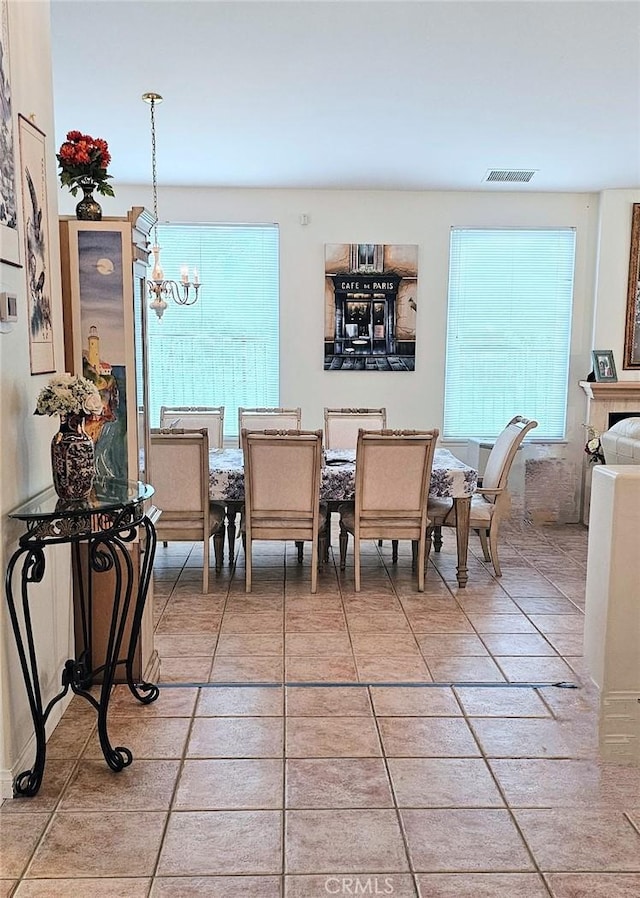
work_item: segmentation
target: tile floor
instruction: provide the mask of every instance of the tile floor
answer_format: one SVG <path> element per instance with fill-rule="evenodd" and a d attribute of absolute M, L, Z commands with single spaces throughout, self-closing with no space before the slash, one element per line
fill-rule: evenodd
<path fill-rule="evenodd" d="M 157 551 L 155 608 L 163 687 L 157 703 L 139 707 L 123 686 L 116 687 L 110 710 L 110 740 L 133 749 L 134 765 L 115 775 L 102 760 L 95 732 L 95 712 L 83 701 L 75 698 L 50 740 L 45 780 L 38 797 L 4 802 L 0 811 L 0 898 L 323 898 L 328 895 L 387 895 L 403 898 L 632 898 L 640 896 L 640 769 L 607 765 L 598 759 L 595 692 L 584 673 L 581 652 L 587 531 L 574 527 L 511 529 L 503 534 L 503 577 L 498 582 L 482 562 L 474 540 L 468 589 L 456 587 L 454 543 L 448 532 L 442 554 L 431 558 L 425 594 L 417 594 L 407 553 L 392 567 L 389 546 L 369 546 L 364 564 L 362 593 L 354 594 L 352 568 L 340 576 L 333 562 L 323 567 L 317 596 L 310 596 L 308 559 L 299 567 L 292 547 L 264 544 L 256 558 L 254 593 L 245 595 L 241 551 L 235 575 L 225 570 L 206 597 L 200 594 L 199 547 L 174 543 Z"/>

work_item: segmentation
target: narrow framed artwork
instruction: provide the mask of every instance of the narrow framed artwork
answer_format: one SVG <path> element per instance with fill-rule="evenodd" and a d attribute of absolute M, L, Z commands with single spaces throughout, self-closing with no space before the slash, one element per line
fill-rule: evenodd
<path fill-rule="evenodd" d="M 633 203 L 628 285 L 623 369 L 640 369 L 640 203 Z"/>
<path fill-rule="evenodd" d="M 17 185 L 15 157 L 15 125 L 10 82 L 9 53 L 8 0 L 0 0 L 0 248 L 0 262 L 20 268 L 19 241 L 17 215 Z"/>
<path fill-rule="evenodd" d="M 35 375 L 55 371 L 54 346 L 51 307 L 51 276 L 48 223 L 48 200 L 46 172 L 45 134 L 24 116 L 18 115 L 20 150 L 20 164 L 22 188 L 22 201 L 28 308 L 28 327 L 31 374 Z"/>
<path fill-rule="evenodd" d="M 324 371 L 368 371 L 411 372 L 415 370 L 418 256 L 418 245 L 370 244 L 326 244 L 325 249 L 325 304 Z"/>
<path fill-rule="evenodd" d="M 613 354 L 613 350 L 593 350 L 592 353 L 594 375 L 597 382 L 617 382 L 617 376 Z"/>

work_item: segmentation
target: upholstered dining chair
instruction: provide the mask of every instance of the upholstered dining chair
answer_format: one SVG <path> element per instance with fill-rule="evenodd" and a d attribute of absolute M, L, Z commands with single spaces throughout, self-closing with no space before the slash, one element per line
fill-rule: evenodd
<path fill-rule="evenodd" d="M 282 408 L 270 407 L 254 408 L 238 407 L 238 423 L 239 445 L 242 445 L 241 438 L 241 433 L 243 429 L 258 431 L 268 429 L 296 430 L 301 431 L 301 408 Z"/>
<path fill-rule="evenodd" d="M 537 426 L 537 422 L 520 416 L 511 419 L 495 441 L 488 458 L 484 473 L 476 491 L 471 500 L 470 519 L 469 528 L 478 531 L 485 561 L 491 562 L 497 577 L 502 575 L 498 554 L 498 534 L 500 522 L 509 508 L 510 500 L 507 488 L 511 467 L 517 451 L 527 433 Z M 429 500 L 427 510 L 433 535 L 434 551 L 439 552 L 442 545 L 442 526 L 456 526 L 456 515 L 453 500 L 433 498 Z"/>
<path fill-rule="evenodd" d="M 215 569 L 219 572 L 222 566 L 224 538 L 224 505 L 210 502 L 209 495 L 209 450 L 207 429 L 186 430 L 179 429 L 150 429 L 150 453 L 149 476 L 155 491 L 153 501 L 162 512 L 155 526 L 159 540 L 194 541 L 203 540 L 203 593 L 207 594 L 209 585 L 210 537 L 214 536 Z"/>
<path fill-rule="evenodd" d="M 355 591 L 359 593 L 361 584 L 360 559 L 360 544 L 362 539 L 408 539 L 412 541 L 414 561 L 417 565 L 418 591 L 424 591 L 427 530 L 427 500 L 438 429 L 425 431 L 403 430 L 359 431 L 356 455 L 355 505 L 340 506 L 340 569 L 345 570 L 348 536 L 350 532 L 354 538 Z"/>
<path fill-rule="evenodd" d="M 311 573 L 311 593 L 317 592 L 317 573 L 319 553 L 319 537 L 323 531 L 319 497 L 322 460 L 322 431 L 270 430 L 259 432 L 242 429 L 241 434 L 244 462 L 245 505 L 241 524 L 246 562 L 246 591 L 250 593 L 252 585 L 252 545 L 255 540 L 291 540 L 298 542 L 310 540 L 312 544 Z"/>
<path fill-rule="evenodd" d="M 355 449 L 359 430 L 384 430 L 387 426 L 386 408 L 330 408 L 324 407 L 324 426 L 325 448 L 330 449 Z"/>
<path fill-rule="evenodd" d="M 193 407 L 181 406 L 161 406 L 160 415 L 160 429 L 168 428 L 199 429 L 206 427 L 208 432 L 209 449 L 222 448 L 224 436 L 224 418 L 225 406 L 214 407 L 200 406 Z"/>

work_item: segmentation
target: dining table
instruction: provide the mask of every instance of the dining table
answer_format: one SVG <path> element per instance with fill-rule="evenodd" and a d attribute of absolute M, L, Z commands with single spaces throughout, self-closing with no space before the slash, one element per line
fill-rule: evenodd
<path fill-rule="evenodd" d="M 457 581 L 460 588 L 464 588 L 468 580 L 467 564 L 471 499 L 478 482 L 478 471 L 457 458 L 450 450 L 436 447 L 431 475 L 429 496 L 436 498 L 451 498 L 455 506 L 456 517 L 457 567 Z M 235 517 L 244 500 L 244 476 L 243 453 L 241 448 L 210 449 L 209 458 L 209 495 L 211 500 L 226 504 L 229 559 L 233 561 L 236 530 Z M 321 476 L 320 499 L 331 504 L 355 500 L 355 472 L 356 450 L 324 449 Z"/>

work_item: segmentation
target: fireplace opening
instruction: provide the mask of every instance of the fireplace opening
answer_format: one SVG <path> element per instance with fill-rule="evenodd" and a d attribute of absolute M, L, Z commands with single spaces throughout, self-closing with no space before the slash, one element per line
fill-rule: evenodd
<path fill-rule="evenodd" d="M 630 417 L 640 417 L 640 411 L 635 412 L 631 411 L 626 411 L 624 412 L 609 412 L 608 417 L 608 428 L 610 428 L 615 424 L 616 424 L 620 421 Z"/>

